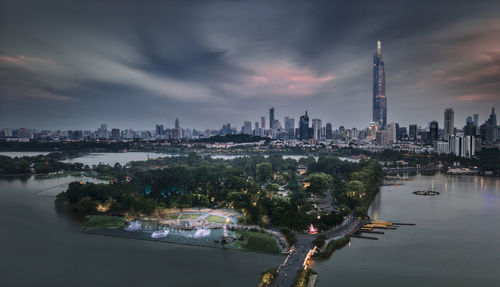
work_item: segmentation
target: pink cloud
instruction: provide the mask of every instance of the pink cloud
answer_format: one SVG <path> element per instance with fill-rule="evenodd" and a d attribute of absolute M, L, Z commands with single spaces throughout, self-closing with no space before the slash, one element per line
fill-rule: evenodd
<path fill-rule="evenodd" d="M 48 60 L 40 58 L 36 58 L 28 57 L 22 55 L 15 57 L 10 56 L 0 55 L 0 62 L 18 65 L 25 65 L 30 63 L 34 63 L 51 64 L 52 62 Z"/>
<path fill-rule="evenodd" d="M 259 65 L 255 70 L 256 74 L 248 78 L 246 82 L 249 86 L 249 88 L 256 90 L 261 94 L 283 95 L 298 96 L 308 96 L 315 93 L 321 86 L 335 79 L 334 75 L 318 76 L 308 69 L 297 67 L 287 62 L 281 62 L 277 63 Z"/>
<path fill-rule="evenodd" d="M 497 98 L 497 99 L 500 98 L 500 95 L 490 94 L 470 94 L 466 95 L 458 96 L 457 99 L 459 102 L 463 102 L 482 101 L 491 100 Z"/>

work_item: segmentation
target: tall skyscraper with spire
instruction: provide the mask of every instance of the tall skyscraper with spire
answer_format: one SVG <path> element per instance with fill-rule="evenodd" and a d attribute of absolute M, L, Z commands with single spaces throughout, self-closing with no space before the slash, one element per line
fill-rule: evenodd
<path fill-rule="evenodd" d="M 387 122 L 387 100 L 385 94 L 385 76 L 384 63 L 382 59 L 381 50 L 381 42 L 377 40 L 377 49 L 374 55 L 373 70 L 373 122 L 378 123 L 380 129 L 385 129 Z"/>

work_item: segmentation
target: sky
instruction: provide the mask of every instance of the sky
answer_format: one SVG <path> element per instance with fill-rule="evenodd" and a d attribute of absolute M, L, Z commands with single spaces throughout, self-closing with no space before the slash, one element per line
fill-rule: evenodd
<path fill-rule="evenodd" d="M 388 122 L 399 122 L 402 127 L 414 123 L 424 127 L 433 119 L 443 125 L 443 113 L 446 108 L 455 109 L 455 126 L 462 127 L 467 116 L 478 113 L 480 124 L 486 120 L 493 106 L 500 107 L 500 1 L 272 1 L 106 1 L 98 0 L 76 1 L 42 1 L 0 1 L 0 128 L 75 129 L 96 129 L 102 122 L 111 127 L 153 130 L 157 123 L 173 128 L 175 118 L 179 118 L 181 127 L 201 129 L 218 128 L 227 122 L 240 128 L 245 120 L 258 121 L 262 115 L 269 119 L 269 107 L 275 107 L 276 116 L 282 123 L 285 115 L 297 119 L 307 110 L 310 118 L 320 118 L 324 124 L 331 122 L 335 130 L 339 126 L 365 128 L 372 119 L 372 64 L 377 40 L 382 41 L 382 53 L 385 64 Z"/>

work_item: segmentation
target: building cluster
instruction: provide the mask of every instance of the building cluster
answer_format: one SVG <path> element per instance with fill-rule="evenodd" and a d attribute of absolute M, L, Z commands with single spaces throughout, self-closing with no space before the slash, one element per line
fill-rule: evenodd
<path fill-rule="evenodd" d="M 449 108 L 444 111 L 444 124 L 441 130 L 437 121 L 430 121 L 427 127 L 423 128 L 414 124 L 404 127 L 395 122 L 387 123 L 387 99 L 385 93 L 385 73 L 381 50 L 381 42 L 377 41 L 376 51 L 373 56 L 373 99 L 372 122 L 364 129 L 348 129 L 343 126 L 333 129 L 332 123 L 323 124 L 322 120 L 318 118 L 310 118 L 307 111 L 302 115 L 296 124 L 295 118 L 286 116 L 281 123 L 276 114 L 275 107 L 270 107 L 268 118 L 261 116 L 259 120 L 253 122 L 248 120 L 239 128 L 228 123 L 217 129 L 198 130 L 181 127 L 179 119 L 175 119 L 174 128 L 166 127 L 162 124 L 156 124 L 155 131 L 135 131 L 131 129 L 122 130 L 115 128 L 109 130 L 106 124 L 102 124 L 96 131 L 80 130 L 51 131 L 47 130 L 38 131 L 24 128 L 16 129 L 0 129 L 0 139 L 11 141 L 28 141 L 33 139 L 58 141 L 76 140 L 98 140 L 117 141 L 140 140 L 148 141 L 169 140 L 183 141 L 236 134 L 245 134 L 273 139 L 271 145 L 286 147 L 342 147 L 347 146 L 375 151 L 389 149 L 420 153 L 453 154 L 460 157 L 471 157 L 484 146 L 500 146 L 500 131 L 493 108 L 490 116 L 483 124 L 479 126 L 479 115 L 475 114 L 466 118 L 465 125 L 462 129 L 456 129 L 453 109 Z"/>

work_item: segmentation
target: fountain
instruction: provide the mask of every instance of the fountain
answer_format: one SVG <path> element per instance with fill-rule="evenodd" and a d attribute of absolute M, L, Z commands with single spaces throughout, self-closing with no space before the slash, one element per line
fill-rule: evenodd
<path fill-rule="evenodd" d="M 140 220 L 136 220 L 134 221 L 130 221 L 126 227 L 125 228 L 126 231 L 140 231 L 142 227 L 142 222 Z"/>
<path fill-rule="evenodd" d="M 210 229 L 200 228 L 201 229 L 197 229 L 194 235 L 194 238 L 202 238 L 206 237 L 210 235 L 211 231 Z"/>
<path fill-rule="evenodd" d="M 165 229 L 166 230 L 161 230 L 155 231 L 151 234 L 151 238 L 155 238 L 154 239 L 167 237 L 168 233 L 169 235 L 169 230 Z"/>

